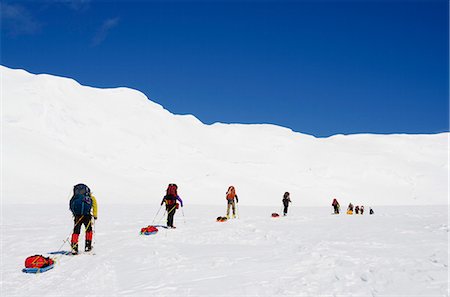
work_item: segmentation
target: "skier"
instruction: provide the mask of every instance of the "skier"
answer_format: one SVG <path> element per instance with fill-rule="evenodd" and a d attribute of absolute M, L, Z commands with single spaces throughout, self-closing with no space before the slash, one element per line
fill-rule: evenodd
<path fill-rule="evenodd" d="M 167 218 L 167 227 L 172 228 L 176 228 L 173 224 L 174 215 L 179 206 L 183 207 L 183 203 L 181 198 L 178 196 L 177 191 L 177 185 L 175 184 L 169 184 L 166 193 L 161 202 L 161 205 L 166 204 Z M 177 199 L 181 203 L 179 204 L 177 203 Z"/>
<path fill-rule="evenodd" d="M 374 212 L 372 208 L 370 206 L 369 210 L 369 214 L 372 215 L 374 214 Z"/>
<path fill-rule="evenodd" d="M 332 205 L 334 208 L 334 214 L 339 214 L 340 206 L 336 198 L 334 198 L 332 204 Z"/>
<path fill-rule="evenodd" d="M 360 214 L 363 215 L 364 211 L 364 206 L 361 206 L 360 209 Z"/>
<path fill-rule="evenodd" d="M 86 226 L 85 227 L 85 251 L 90 251 L 92 248 L 92 240 L 93 236 L 92 227 L 92 218 L 97 221 L 97 203 L 96 199 L 92 194 L 90 190 L 86 185 L 82 184 L 78 184 L 74 186 L 74 193 L 70 201 L 70 209 L 74 217 L 74 226 L 73 233 L 71 239 L 71 244 L 72 254 L 78 254 L 78 241 L 82 225 Z"/>
<path fill-rule="evenodd" d="M 227 212 L 226 216 L 228 220 L 230 217 L 229 212 L 230 214 L 230 207 L 232 208 L 233 216 L 234 219 L 236 216 L 236 210 L 235 212 L 236 207 L 235 203 L 239 203 L 238 202 L 238 197 L 236 194 L 234 186 L 229 186 L 229 187 L 226 193 L 227 207 Z M 235 201 L 236 198 L 236 202 Z"/>
<path fill-rule="evenodd" d="M 283 216 L 286 216 L 287 215 L 289 203 L 291 202 L 290 198 L 290 194 L 289 192 L 285 192 L 283 196 L 282 202 L 283 202 L 284 209 L 283 212 Z"/>
<path fill-rule="evenodd" d="M 359 214 L 359 210 L 360 210 L 359 206 L 355 206 L 355 214 Z"/>

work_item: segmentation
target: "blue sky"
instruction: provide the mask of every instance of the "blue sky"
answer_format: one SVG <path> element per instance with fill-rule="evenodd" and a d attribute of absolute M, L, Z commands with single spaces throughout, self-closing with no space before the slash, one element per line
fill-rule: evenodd
<path fill-rule="evenodd" d="M 203 122 L 271 123 L 291 128 L 296 131 L 321 137 L 335 134 L 368 133 L 435 133 L 449 130 L 448 23 L 449 8 L 446 0 L 406 1 L 332 1 L 122 1 L 49 0 L 45 1 L 1 1 L 1 64 L 13 68 L 21 68 L 34 73 L 47 73 L 74 78 L 82 84 L 98 87 L 126 86 L 142 91 L 152 100 L 161 104 L 173 113 L 193 114 Z"/>

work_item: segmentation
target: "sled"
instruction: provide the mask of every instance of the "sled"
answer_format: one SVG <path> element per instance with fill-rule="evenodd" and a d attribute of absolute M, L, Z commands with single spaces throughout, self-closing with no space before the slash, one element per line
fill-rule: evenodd
<path fill-rule="evenodd" d="M 143 235 L 153 235 L 157 233 L 158 232 L 158 228 L 157 230 L 156 226 L 149 225 L 149 226 L 141 228 L 140 234 Z"/>
<path fill-rule="evenodd" d="M 350 210 L 348 211 L 347 212 L 348 215 L 352 215 L 353 213 L 354 212 Z"/>
<path fill-rule="evenodd" d="M 163 225 L 151 225 L 155 227 L 159 227 L 167 229 L 170 227 Z"/>
<path fill-rule="evenodd" d="M 220 217 L 217 217 L 216 221 L 219 222 L 226 222 L 228 219 L 225 217 L 224 217 L 218 216 Z"/>
<path fill-rule="evenodd" d="M 64 255 L 70 255 L 72 254 L 71 251 L 68 251 L 63 250 L 59 251 L 50 252 L 47 254 L 55 255 L 59 254 Z"/>
<path fill-rule="evenodd" d="M 277 213 L 273 213 L 272 212 L 271 217 L 276 218 L 280 217 L 281 216 Z"/>
<path fill-rule="evenodd" d="M 47 254 L 56 255 L 62 255 L 71 256 L 88 255 L 95 255 L 95 253 L 92 248 L 90 251 L 79 251 L 78 253 L 74 254 L 70 251 L 60 251 L 50 252 Z"/>
<path fill-rule="evenodd" d="M 22 272 L 26 273 L 30 273 L 34 274 L 46 272 L 47 271 L 53 269 L 55 264 L 54 264 L 41 268 L 24 268 L 23 267 Z"/>
<path fill-rule="evenodd" d="M 153 235 L 157 233 L 159 231 L 155 231 L 151 232 L 142 232 L 141 235 Z"/>

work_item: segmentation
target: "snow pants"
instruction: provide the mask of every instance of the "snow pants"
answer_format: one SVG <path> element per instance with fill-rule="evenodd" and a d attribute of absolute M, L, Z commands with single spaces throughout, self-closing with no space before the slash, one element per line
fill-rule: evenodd
<path fill-rule="evenodd" d="M 234 199 L 232 200 L 228 200 L 227 209 L 227 217 L 229 217 L 230 209 L 231 207 L 232 209 L 233 216 L 235 216 L 235 203 Z"/>
<path fill-rule="evenodd" d="M 88 232 L 92 232 L 92 222 L 91 224 L 92 216 L 90 215 L 76 215 L 74 218 L 74 228 L 73 233 L 76 234 L 80 234 L 82 224 L 86 226 L 86 235 Z"/>
<path fill-rule="evenodd" d="M 92 236 L 93 238 L 92 225 L 91 221 L 93 216 L 89 215 L 75 215 L 74 220 L 74 227 L 72 236 L 71 241 L 72 248 L 76 248 L 77 250 L 79 236 L 81 229 L 82 224 L 83 225 L 87 227 L 85 227 L 85 232 L 86 246 L 91 246 Z"/>
<path fill-rule="evenodd" d="M 334 207 L 334 212 L 335 214 L 339 214 L 339 207 L 336 205 L 332 206 Z"/>
<path fill-rule="evenodd" d="M 173 223 L 174 217 L 176 211 L 176 207 L 174 203 L 173 205 L 167 205 L 166 208 L 168 214 L 167 215 L 167 226 L 169 227 L 173 227 Z"/>
<path fill-rule="evenodd" d="M 287 215 L 288 209 L 289 204 L 288 203 L 284 203 L 284 207 L 283 214 L 285 217 Z"/>

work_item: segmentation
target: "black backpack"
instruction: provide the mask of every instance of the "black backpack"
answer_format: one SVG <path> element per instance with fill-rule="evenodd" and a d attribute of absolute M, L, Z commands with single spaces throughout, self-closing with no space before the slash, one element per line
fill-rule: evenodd
<path fill-rule="evenodd" d="M 92 205 L 92 201 L 90 189 L 86 185 L 82 184 L 78 184 L 74 186 L 74 190 L 73 191 L 74 193 L 70 201 L 70 209 L 74 215 L 90 215 L 90 213 Z"/>

